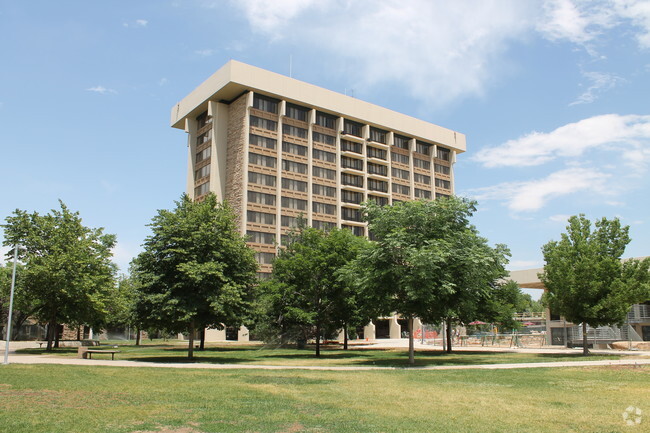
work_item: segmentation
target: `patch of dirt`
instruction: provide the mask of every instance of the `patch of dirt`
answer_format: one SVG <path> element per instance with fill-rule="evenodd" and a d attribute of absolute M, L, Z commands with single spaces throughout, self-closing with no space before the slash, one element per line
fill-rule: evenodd
<path fill-rule="evenodd" d="M 285 430 L 282 430 L 277 433 L 296 433 L 304 431 L 305 427 L 301 424 L 296 422 L 290 426 Z"/>

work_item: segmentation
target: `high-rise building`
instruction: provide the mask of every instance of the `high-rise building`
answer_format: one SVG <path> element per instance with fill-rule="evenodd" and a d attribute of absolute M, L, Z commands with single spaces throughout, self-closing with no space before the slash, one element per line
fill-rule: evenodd
<path fill-rule="evenodd" d="M 360 204 L 368 199 L 384 204 L 417 199 L 434 199 L 451 195 L 454 190 L 453 166 L 457 154 L 465 151 L 465 138 L 463 134 L 338 93 L 235 61 L 230 61 L 172 108 L 171 126 L 188 132 L 188 160 L 187 193 L 195 200 L 213 191 L 219 199 L 225 199 L 235 210 L 241 232 L 249 236 L 249 245 L 255 249 L 262 279 L 269 274 L 276 249 L 301 214 L 311 226 L 318 228 L 344 227 L 359 235 L 369 235 L 360 212 Z"/>

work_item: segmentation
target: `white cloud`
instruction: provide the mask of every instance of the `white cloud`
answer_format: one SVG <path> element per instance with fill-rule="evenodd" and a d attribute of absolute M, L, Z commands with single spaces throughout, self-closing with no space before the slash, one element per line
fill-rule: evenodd
<path fill-rule="evenodd" d="M 441 106 L 455 100 L 483 94 L 487 84 L 496 78 L 495 70 L 503 68 L 502 53 L 506 51 L 510 42 L 517 41 L 529 28 L 532 8 L 529 3 L 513 0 L 472 2 L 445 2 L 388 0 L 381 2 L 370 0 L 317 2 L 310 0 L 239 0 L 233 4 L 242 9 L 252 29 L 274 40 L 292 38 L 316 50 L 329 51 L 344 61 L 351 85 L 362 88 L 385 82 L 396 83 L 412 95 L 433 105 Z"/>
<path fill-rule="evenodd" d="M 621 201 L 611 200 L 607 200 L 609 201 L 605 201 L 605 204 L 609 206 L 617 207 L 621 207 L 625 206 L 626 203 Z"/>
<path fill-rule="evenodd" d="M 514 212 L 536 211 L 542 208 L 552 199 L 563 196 L 578 193 L 596 193 L 600 195 L 610 194 L 614 187 L 605 184 L 610 175 L 594 169 L 575 167 L 554 172 L 545 178 L 536 180 L 513 182 L 507 182 L 488 187 L 479 188 L 468 191 L 470 195 L 479 200 L 494 200 L 505 201 L 508 208 Z"/>
<path fill-rule="evenodd" d="M 646 0 L 639 1 L 637 0 L 615 0 L 614 2 L 616 11 L 619 16 L 630 20 L 633 25 L 637 27 L 639 31 L 636 35 L 637 42 L 641 48 L 650 48 L 650 1 Z"/>
<path fill-rule="evenodd" d="M 544 12 L 544 19 L 538 24 L 537 29 L 547 38 L 551 40 L 561 40 L 565 39 L 577 44 L 583 44 L 593 39 L 596 35 L 595 30 L 593 28 L 592 17 L 586 14 L 585 11 L 581 10 L 576 3 L 570 0 L 551 0 L 544 2 L 543 6 Z"/>
<path fill-rule="evenodd" d="M 563 222 L 563 223 L 567 222 L 569 218 L 572 215 L 562 214 L 556 214 L 558 215 L 553 215 L 549 217 L 549 221 L 550 220 L 554 222 Z"/>
<path fill-rule="evenodd" d="M 89 88 L 85 90 L 87 91 L 93 92 L 101 94 L 106 94 L 113 93 L 113 94 L 117 93 L 115 90 L 103 87 L 104 86 L 98 85 L 100 86 L 96 86 Z"/>
<path fill-rule="evenodd" d="M 168 79 L 163 77 L 164 78 L 162 78 L 158 81 L 158 85 L 161 86 L 163 86 L 169 83 L 169 81 Z"/>
<path fill-rule="evenodd" d="M 569 104 L 570 106 L 582 104 L 592 103 L 598 98 L 598 94 L 611 89 L 620 83 L 623 79 L 613 74 L 598 72 L 583 72 L 583 76 L 589 80 L 591 84 L 577 99 Z"/>
<path fill-rule="evenodd" d="M 535 166 L 549 162 L 559 157 L 579 157 L 589 149 L 598 148 L 610 148 L 616 150 L 622 150 L 622 156 L 626 159 L 629 166 L 638 169 L 645 166 L 650 159 L 650 115 L 627 115 L 609 114 L 596 116 L 562 126 L 549 133 L 532 132 L 517 139 L 510 140 L 500 145 L 482 149 L 472 158 L 487 167 L 520 166 Z"/>
<path fill-rule="evenodd" d="M 216 51 L 213 49 L 204 49 L 200 50 L 195 50 L 194 53 L 202 57 L 208 57 L 213 55 Z"/>
<path fill-rule="evenodd" d="M 138 255 L 141 250 L 140 246 L 118 241 L 116 245 L 113 249 L 113 262 L 117 264 L 121 272 L 125 273 L 128 272 L 130 263 L 133 258 Z"/>
<path fill-rule="evenodd" d="M 539 268 L 544 266 L 544 262 L 536 260 L 511 260 L 507 266 L 508 270 L 519 270 L 524 269 Z"/>
<path fill-rule="evenodd" d="M 123 26 L 129 28 L 143 28 L 147 26 L 148 24 L 148 20 L 142 19 L 136 19 L 136 20 L 128 22 L 123 22 Z"/>

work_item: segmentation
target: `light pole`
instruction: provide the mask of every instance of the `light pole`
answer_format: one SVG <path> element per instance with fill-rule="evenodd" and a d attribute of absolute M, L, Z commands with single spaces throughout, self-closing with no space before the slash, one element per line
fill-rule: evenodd
<path fill-rule="evenodd" d="M 11 338 L 11 330 L 12 314 L 14 294 L 16 273 L 17 258 L 18 252 L 18 246 L 16 243 L 14 253 L 14 258 L 11 287 L 9 308 L 7 326 L 5 346 L 4 364 L 8 364 L 9 343 Z"/>

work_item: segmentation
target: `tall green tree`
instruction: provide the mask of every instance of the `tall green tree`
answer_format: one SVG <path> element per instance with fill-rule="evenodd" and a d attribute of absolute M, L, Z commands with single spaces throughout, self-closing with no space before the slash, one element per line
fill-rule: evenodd
<path fill-rule="evenodd" d="M 297 228 L 289 234 L 289 241 L 285 248 L 280 249 L 273 265 L 272 279 L 265 284 L 265 293 L 262 301 L 266 309 L 263 316 L 271 335 L 279 335 L 281 339 L 291 339 L 301 342 L 313 337 L 316 342 L 316 357 L 320 356 L 320 341 L 322 337 L 330 335 L 341 328 L 345 329 L 364 320 L 354 288 L 338 277 L 340 270 L 355 257 L 368 240 L 353 235 L 348 229 L 336 229 L 326 232 L 306 226 L 303 220 Z"/>
<path fill-rule="evenodd" d="M 588 356 L 587 333 L 587 325 L 594 327 L 623 322 L 629 309 L 634 303 L 643 302 L 650 299 L 650 259 L 620 261 L 626 247 L 631 240 L 629 236 L 629 226 L 622 226 L 618 218 L 610 219 L 602 218 L 593 224 L 583 214 L 569 218 L 565 233 L 561 235 L 560 241 L 550 241 L 542 247 L 545 263 L 544 270 L 539 276 L 547 289 L 543 299 L 554 313 L 562 315 L 569 321 L 576 324 L 582 324 L 583 336 L 583 354 Z"/>
<path fill-rule="evenodd" d="M 83 324 L 98 328 L 105 322 L 107 309 L 106 303 L 114 286 L 115 265 L 111 262 L 112 254 L 111 250 L 115 244 L 115 236 L 111 234 L 104 234 L 102 228 L 95 229 L 84 226 L 78 212 L 71 212 L 64 203 L 60 200 L 60 210 L 53 210 L 45 215 L 17 210 L 10 216 L 6 218 L 4 246 L 20 245 L 19 260 L 24 264 L 21 281 L 22 289 L 33 304 L 33 315 L 40 321 L 48 324 L 47 350 L 52 350 L 57 324 L 81 325 Z"/>
<path fill-rule="evenodd" d="M 254 251 L 247 246 L 244 237 L 238 232 L 233 212 L 226 204 L 218 202 L 215 194 L 210 194 L 202 202 L 193 202 L 187 195 L 183 195 L 173 210 L 159 210 L 150 225 L 152 233 L 144 242 L 144 251 L 134 260 L 132 270 L 138 284 L 137 314 L 140 322 L 148 327 L 173 332 L 187 332 L 189 336 L 188 357 L 193 358 L 195 332 L 206 327 L 223 328 L 224 323 L 235 326 L 242 324 L 249 317 L 255 292 L 257 264 L 254 257 Z"/>
<path fill-rule="evenodd" d="M 369 229 L 376 239 L 369 248 L 363 250 L 350 270 L 362 288 L 364 298 L 370 299 L 370 305 L 377 306 L 376 316 L 397 313 L 409 321 L 409 362 L 414 363 L 413 323 L 416 316 L 427 323 L 436 323 L 442 320 L 461 317 L 464 312 L 505 273 L 504 266 L 509 251 L 504 247 L 491 248 L 468 221 L 475 210 L 475 202 L 460 198 L 452 197 L 445 200 L 404 202 L 382 207 L 372 203 L 366 203 L 363 208 L 369 225 Z"/>
<path fill-rule="evenodd" d="M 515 313 L 523 312 L 530 307 L 532 300 L 530 296 L 522 292 L 518 284 L 515 281 L 509 280 L 496 286 L 485 303 L 482 309 L 485 314 L 481 319 L 499 324 L 504 329 L 518 329 L 522 326 L 520 321 L 515 320 Z"/>

